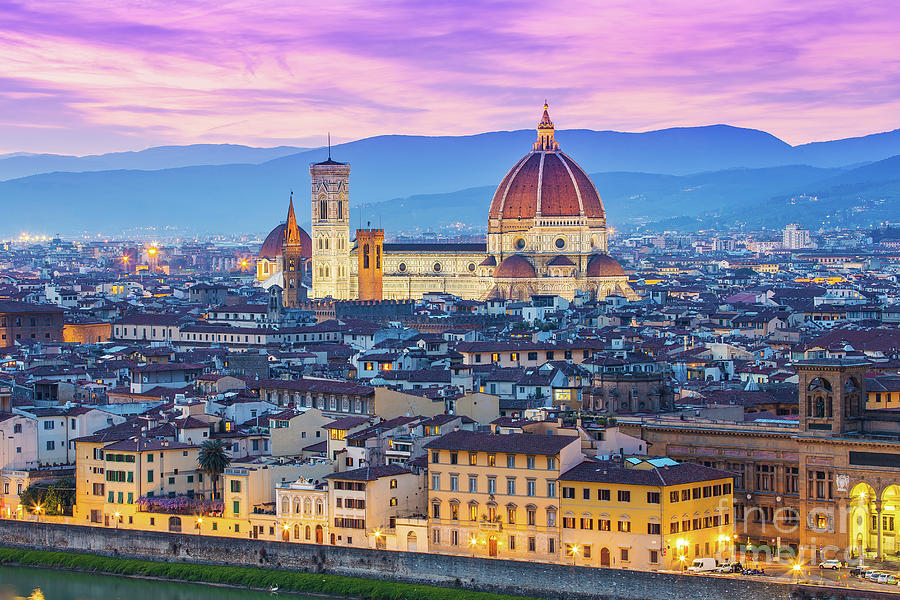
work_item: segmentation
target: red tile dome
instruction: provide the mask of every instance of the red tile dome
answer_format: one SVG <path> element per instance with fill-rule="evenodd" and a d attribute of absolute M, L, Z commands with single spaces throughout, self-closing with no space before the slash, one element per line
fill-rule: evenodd
<path fill-rule="evenodd" d="M 259 259 L 275 260 L 282 255 L 282 247 L 285 235 L 286 224 L 282 223 L 274 228 L 265 239 L 259 253 Z M 304 259 L 311 258 L 311 251 L 312 247 L 311 238 L 306 231 L 300 227 L 301 245 L 302 249 L 301 254 Z"/>
<path fill-rule="evenodd" d="M 590 258 L 585 274 L 588 277 L 601 277 L 624 276 L 625 272 L 619 263 L 607 254 L 595 254 Z"/>
<path fill-rule="evenodd" d="M 512 255 L 502 261 L 499 266 L 494 270 L 494 278 L 532 278 L 536 277 L 536 272 L 533 266 L 524 256 L 518 255 Z"/>
<path fill-rule="evenodd" d="M 550 217 L 570 217 L 605 218 L 605 212 L 601 198 L 589 177 L 577 163 L 561 151 L 554 139 L 554 130 L 545 106 L 544 118 L 538 128 L 538 140 L 534 145 L 534 150 L 517 162 L 500 183 L 492 199 L 489 214 L 490 219 L 531 219 L 538 215 Z"/>

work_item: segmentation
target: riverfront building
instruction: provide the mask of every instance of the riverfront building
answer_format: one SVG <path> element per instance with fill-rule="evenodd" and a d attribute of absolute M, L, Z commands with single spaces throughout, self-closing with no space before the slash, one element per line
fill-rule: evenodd
<path fill-rule="evenodd" d="M 620 420 L 621 430 L 646 440 L 650 452 L 729 471 L 735 475 L 734 529 L 741 543 L 776 553 L 789 549 L 793 554 L 814 562 L 826 558 L 853 559 L 864 553 L 879 560 L 900 550 L 900 441 L 900 415 L 893 411 L 866 410 L 866 373 L 872 364 L 863 359 L 833 359 L 802 360 L 795 364 L 799 378 L 799 421 L 773 420 L 740 424 L 705 421 L 686 421 L 656 417 Z"/>
<path fill-rule="evenodd" d="M 681 569 L 694 558 L 716 556 L 726 561 L 733 556 L 732 474 L 695 464 L 679 463 L 667 458 L 655 459 L 626 458 L 620 461 L 602 461 L 586 460 L 559 476 L 561 524 L 563 553 L 579 565 L 644 569 Z"/>
<path fill-rule="evenodd" d="M 501 435 L 457 430 L 428 443 L 428 521 L 431 548 L 436 552 L 466 555 L 524 559 L 553 562 L 560 560 L 558 478 L 582 460 L 580 437 L 564 435 L 509 434 Z"/>

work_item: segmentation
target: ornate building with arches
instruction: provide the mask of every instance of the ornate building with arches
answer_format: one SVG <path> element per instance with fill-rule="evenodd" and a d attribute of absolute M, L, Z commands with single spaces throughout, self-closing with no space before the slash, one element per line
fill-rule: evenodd
<path fill-rule="evenodd" d="M 651 454 L 668 456 L 680 462 L 694 462 L 735 473 L 735 531 L 739 544 L 772 555 L 789 550 L 802 561 L 815 563 L 827 557 L 850 561 L 863 557 L 868 561 L 900 556 L 900 415 L 893 410 L 866 410 L 866 373 L 872 364 L 862 359 L 817 359 L 797 362 L 799 415 L 796 422 L 778 419 L 760 423 L 698 423 L 649 418 L 629 423 L 626 416 L 618 420 L 622 431 L 645 439 Z"/>
<path fill-rule="evenodd" d="M 607 223 L 602 199 L 590 178 L 572 158 L 563 152 L 555 137 L 555 129 L 545 104 L 533 148 L 508 171 L 499 184 L 488 207 L 487 243 L 443 244 L 385 243 L 383 230 L 357 230 L 355 244 L 350 240 L 349 189 L 350 165 L 331 159 L 310 165 L 311 191 L 311 268 L 311 297 L 321 298 L 373 300 L 419 298 L 430 292 L 445 292 L 467 299 L 505 298 L 527 300 L 533 294 L 555 294 L 571 300 L 580 291 L 601 298 L 614 293 L 636 301 L 636 296 L 621 265 L 607 253 Z M 258 279 L 270 278 L 284 268 L 283 259 L 279 264 L 273 242 L 265 252 L 260 252 Z M 285 238 L 274 230 L 266 241 Z"/>

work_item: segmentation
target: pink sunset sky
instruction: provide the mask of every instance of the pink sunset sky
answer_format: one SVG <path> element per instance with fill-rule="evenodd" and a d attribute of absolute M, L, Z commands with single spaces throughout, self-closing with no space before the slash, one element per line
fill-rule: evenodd
<path fill-rule="evenodd" d="M 165 144 L 214 143 L 321 145 L 328 129 L 340 141 L 388 133 L 439 135 L 535 127 L 544 97 L 549 98 L 557 127 L 634 131 L 719 123 L 763 129 L 793 144 L 861 135 L 900 128 L 900 8 L 895 0 L 679 1 L 523 2 L 334 1 L 210 0 L 167 2 L 115 0 L 31 1 L 0 0 L 0 153 L 19 151 L 88 154 Z"/>

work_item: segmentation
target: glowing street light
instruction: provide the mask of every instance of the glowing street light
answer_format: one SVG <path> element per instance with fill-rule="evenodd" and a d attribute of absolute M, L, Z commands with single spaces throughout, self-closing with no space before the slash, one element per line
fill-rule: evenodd
<path fill-rule="evenodd" d="M 570 553 L 573 559 L 573 567 L 576 563 L 577 557 L 579 553 L 580 549 L 578 545 L 576 544 L 575 544 L 571 546 Z"/>
<path fill-rule="evenodd" d="M 684 571 L 686 566 L 686 557 L 685 555 L 681 555 L 680 557 L 679 555 L 679 560 L 681 563 L 682 571 Z"/>

